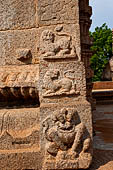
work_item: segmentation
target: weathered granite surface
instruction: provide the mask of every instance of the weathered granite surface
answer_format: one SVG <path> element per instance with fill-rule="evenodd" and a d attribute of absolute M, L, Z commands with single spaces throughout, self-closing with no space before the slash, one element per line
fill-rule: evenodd
<path fill-rule="evenodd" d="M 8 0 L 6 1 L 0 1 L 0 85 L 0 156 L 0 169 L 15 170 L 22 169 L 43 170 L 48 169 L 52 170 L 83 169 L 87 169 L 90 165 L 92 161 L 92 101 L 91 90 L 92 86 L 91 81 L 92 73 L 90 69 L 89 59 L 91 55 L 90 48 L 90 39 L 88 33 L 91 23 L 90 17 L 92 13 L 92 11 L 88 0 L 25 0 Z"/>

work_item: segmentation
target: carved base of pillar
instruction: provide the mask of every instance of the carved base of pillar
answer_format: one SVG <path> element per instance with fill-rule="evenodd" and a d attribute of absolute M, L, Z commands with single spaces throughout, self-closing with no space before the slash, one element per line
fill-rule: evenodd
<path fill-rule="evenodd" d="M 43 169 L 44 170 L 54 169 L 55 170 L 64 170 L 71 169 L 69 170 L 78 169 L 76 170 L 81 169 L 85 169 L 89 168 L 90 165 L 92 161 L 92 157 L 91 153 L 82 153 L 82 151 L 78 157 L 77 156 L 75 160 L 73 157 L 73 154 L 70 155 L 70 153 L 66 153 L 67 160 L 66 158 L 64 159 L 63 157 L 62 159 L 59 157 L 60 155 L 56 158 L 58 159 L 54 159 L 46 158 L 44 162 Z M 60 153 L 61 155 L 63 154 L 61 153 Z M 69 158 L 70 156 L 70 160 Z"/>

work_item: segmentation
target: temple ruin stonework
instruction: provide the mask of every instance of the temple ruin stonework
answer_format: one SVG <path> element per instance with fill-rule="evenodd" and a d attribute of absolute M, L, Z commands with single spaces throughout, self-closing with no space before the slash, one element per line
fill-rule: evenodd
<path fill-rule="evenodd" d="M 0 2 L 0 130 L 0 170 L 49 170 L 86 169 L 89 167 L 92 161 L 92 98 L 91 93 L 92 85 L 91 81 L 92 73 L 89 61 L 91 56 L 90 47 L 89 29 L 91 24 L 90 18 L 92 13 L 92 9 L 89 5 L 89 0 L 16 0 L 4 0 Z"/>

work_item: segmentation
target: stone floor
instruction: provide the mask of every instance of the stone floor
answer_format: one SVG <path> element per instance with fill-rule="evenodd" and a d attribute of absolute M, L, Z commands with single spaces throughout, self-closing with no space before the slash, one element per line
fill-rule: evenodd
<path fill-rule="evenodd" d="M 95 117 L 93 119 L 94 123 L 94 154 L 93 161 L 91 167 L 87 170 L 113 170 L 113 105 L 98 105 L 97 107 L 97 111 L 95 112 L 93 116 Z"/>
<path fill-rule="evenodd" d="M 96 148 L 94 151 L 94 155 L 92 164 L 90 168 L 87 170 L 113 170 L 113 151 L 98 150 Z"/>

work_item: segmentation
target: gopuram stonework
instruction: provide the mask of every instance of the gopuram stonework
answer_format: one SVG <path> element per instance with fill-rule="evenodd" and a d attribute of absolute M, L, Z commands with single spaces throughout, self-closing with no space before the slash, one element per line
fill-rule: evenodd
<path fill-rule="evenodd" d="M 90 47 L 89 29 L 91 24 L 90 18 L 92 13 L 92 9 L 89 5 L 89 0 L 16 0 L 4 0 L 0 2 L 0 130 L 0 170 L 48 170 L 87 169 L 90 165 L 92 161 L 92 98 L 91 94 L 92 86 L 91 80 L 92 74 L 89 61 L 91 56 Z"/>

